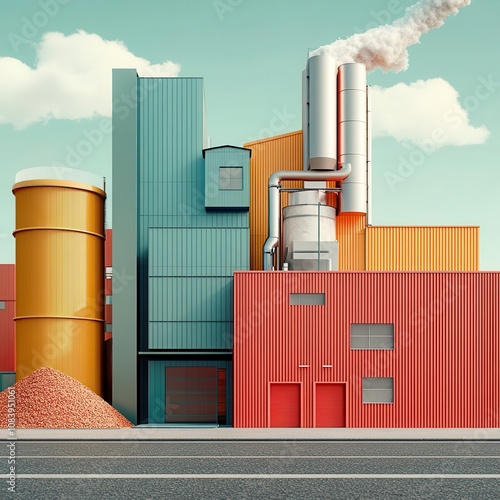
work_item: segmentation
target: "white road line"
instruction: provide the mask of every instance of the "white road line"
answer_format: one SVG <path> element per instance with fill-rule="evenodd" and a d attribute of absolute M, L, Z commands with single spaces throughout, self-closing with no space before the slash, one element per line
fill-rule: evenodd
<path fill-rule="evenodd" d="M 80 444 L 114 444 L 127 445 L 132 444 L 157 445 L 200 444 L 213 445 L 254 444 L 275 446 L 279 444 L 292 444 L 305 445 L 309 444 L 340 445 L 363 445 L 367 444 L 392 446 L 401 444 L 426 445 L 443 444 L 447 445 L 466 444 L 480 445 L 485 444 L 500 444 L 500 438 L 469 439 L 471 438 L 439 439 L 416 438 L 412 440 L 401 440 L 390 438 L 381 438 L 377 440 L 357 438 L 327 438 L 319 440 L 312 440 L 305 438 L 275 438 L 263 439 L 241 438 L 237 439 L 221 438 L 209 438 L 201 440 L 157 437 L 153 437 L 141 439 L 132 438 L 101 439 L 97 438 L 89 439 L 56 438 L 44 440 L 17 438 L 13 441 L 24 444 L 67 444 L 71 445 Z"/>
<path fill-rule="evenodd" d="M 104 455 L 39 455 L 35 456 L 31 455 L 18 455 L 15 459 L 104 459 L 108 460 L 113 459 L 208 459 L 314 459 L 397 459 L 463 459 L 467 460 L 486 459 L 500 459 L 499 455 L 488 455 L 480 456 L 464 455 L 460 456 L 454 455 L 441 455 L 443 456 L 425 455 L 412 456 L 406 455 L 397 456 L 391 455 L 364 455 L 360 456 L 350 455 L 322 455 L 306 456 L 299 455 L 295 456 L 277 455 L 272 456 L 264 455 L 242 455 L 238 456 L 204 455 L 185 455 L 181 456 L 173 455 L 126 456 Z M 5 456 L 0 459 L 8 459 L 9 457 Z"/>
<path fill-rule="evenodd" d="M 16 474 L 16 479 L 456 479 L 460 478 L 471 479 L 500 479 L 500 474 Z M 1 474 L 0 478 L 8 478 L 8 474 Z"/>

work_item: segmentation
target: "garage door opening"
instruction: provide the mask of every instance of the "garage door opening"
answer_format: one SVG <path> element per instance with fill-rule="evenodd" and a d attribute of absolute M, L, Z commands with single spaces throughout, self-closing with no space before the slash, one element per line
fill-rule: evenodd
<path fill-rule="evenodd" d="M 300 384 L 296 383 L 270 383 L 270 427 L 301 427 L 300 411 L 301 407 L 300 392 Z"/>
<path fill-rule="evenodd" d="M 315 389 L 316 409 L 315 407 L 316 416 L 315 427 L 346 427 L 345 418 L 346 407 L 345 398 L 345 384 L 339 383 L 315 383 Z"/>

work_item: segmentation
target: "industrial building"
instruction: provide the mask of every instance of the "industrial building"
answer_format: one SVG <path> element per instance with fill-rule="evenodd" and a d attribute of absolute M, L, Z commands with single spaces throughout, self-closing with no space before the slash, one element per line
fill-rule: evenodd
<path fill-rule="evenodd" d="M 156 425 L 196 424 L 247 427 L 500 427 L 500 272 L 479 272 L 479 227 L 389 227 L 372 225 L 371 144 L 371 106 L 364 65 L 351 63 L 339 65 L 328 55 L 310 57 L 303 73 L 303 130 L 244 144 L 209 147 L 202 78 L 139 77 L 134 69 L 116 69 L 113 73 L 113 243 L 104 229 L 76 227 L 82 238 L 102 245 L 85 257 L 85 273 L 96 273 L 94 283 L 106 281 L 106 309 L 85 321 L 99 326 L 102 339 L 112 337 L 112 377 L 102 371 L 102 383 L 112 381 L 112 404 L 134 423 Z M 80 322 L 75 303 L 64 309 L 17 313 L 18 328 L 30 316 L 65 316 L 65 321 Z M 42 266 L 40 261 L 27 262 L 17 261 L 17 298 L 23 296 L 27 270 Z M 103 354 L 96 348 L 77 375 L 95 374 Z M 15 185 L 16 203 L 22 207 L 21 192 L 33 192 L 50 182 L 37 174 L 35 186 Z M 75 221 L 39 221 L 39 225 L 58 226 L 56 233 L 75 232 Z M 13 300 L 12 288 L 0 288 L 6 311 Z M 85 198 L 97 188 L 95 180 L 79 188 Z M 24 341 L 17 349 L 17 362 L 32 345 Z M 36 225 L 18 223 L 16 230 L 29 234 Z M 12 372 L 15 364 L 2 360 L 1 371 Z M 13 267 L 2 271 L 13 284 Z M 33 307 L 37 300 L 27 296 L 25 308 Z"/>

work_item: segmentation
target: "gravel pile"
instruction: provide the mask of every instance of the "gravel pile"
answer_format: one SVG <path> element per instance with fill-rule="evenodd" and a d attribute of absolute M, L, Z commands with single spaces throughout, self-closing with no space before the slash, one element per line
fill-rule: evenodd
<path fill-rule="evenodd" d="M 0 428 L 8 428 L 8 402 L 12 401 L 12 389 L 15 389 L 15 427 L 20 428 L 115 428 L 132 427 L 133 424 L 95 393 L 75 379 L 51 368 L 42 367 L 16 383 L 11 387 L 0 393 Z"/>

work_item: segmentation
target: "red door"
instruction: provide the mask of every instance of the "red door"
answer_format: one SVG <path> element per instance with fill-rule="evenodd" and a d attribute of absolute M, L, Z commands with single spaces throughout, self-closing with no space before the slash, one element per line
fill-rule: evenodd
<path fill-rule="evenodd" d="M 330 384 L 316 383 L 316 427 L 345 427 L 345 384 Z"/>
<path fill-rule="evenodd" d="M 300 384 L 294 383 L 274 383 L 270 385 L 270 427 L 300 427 Z"/>

